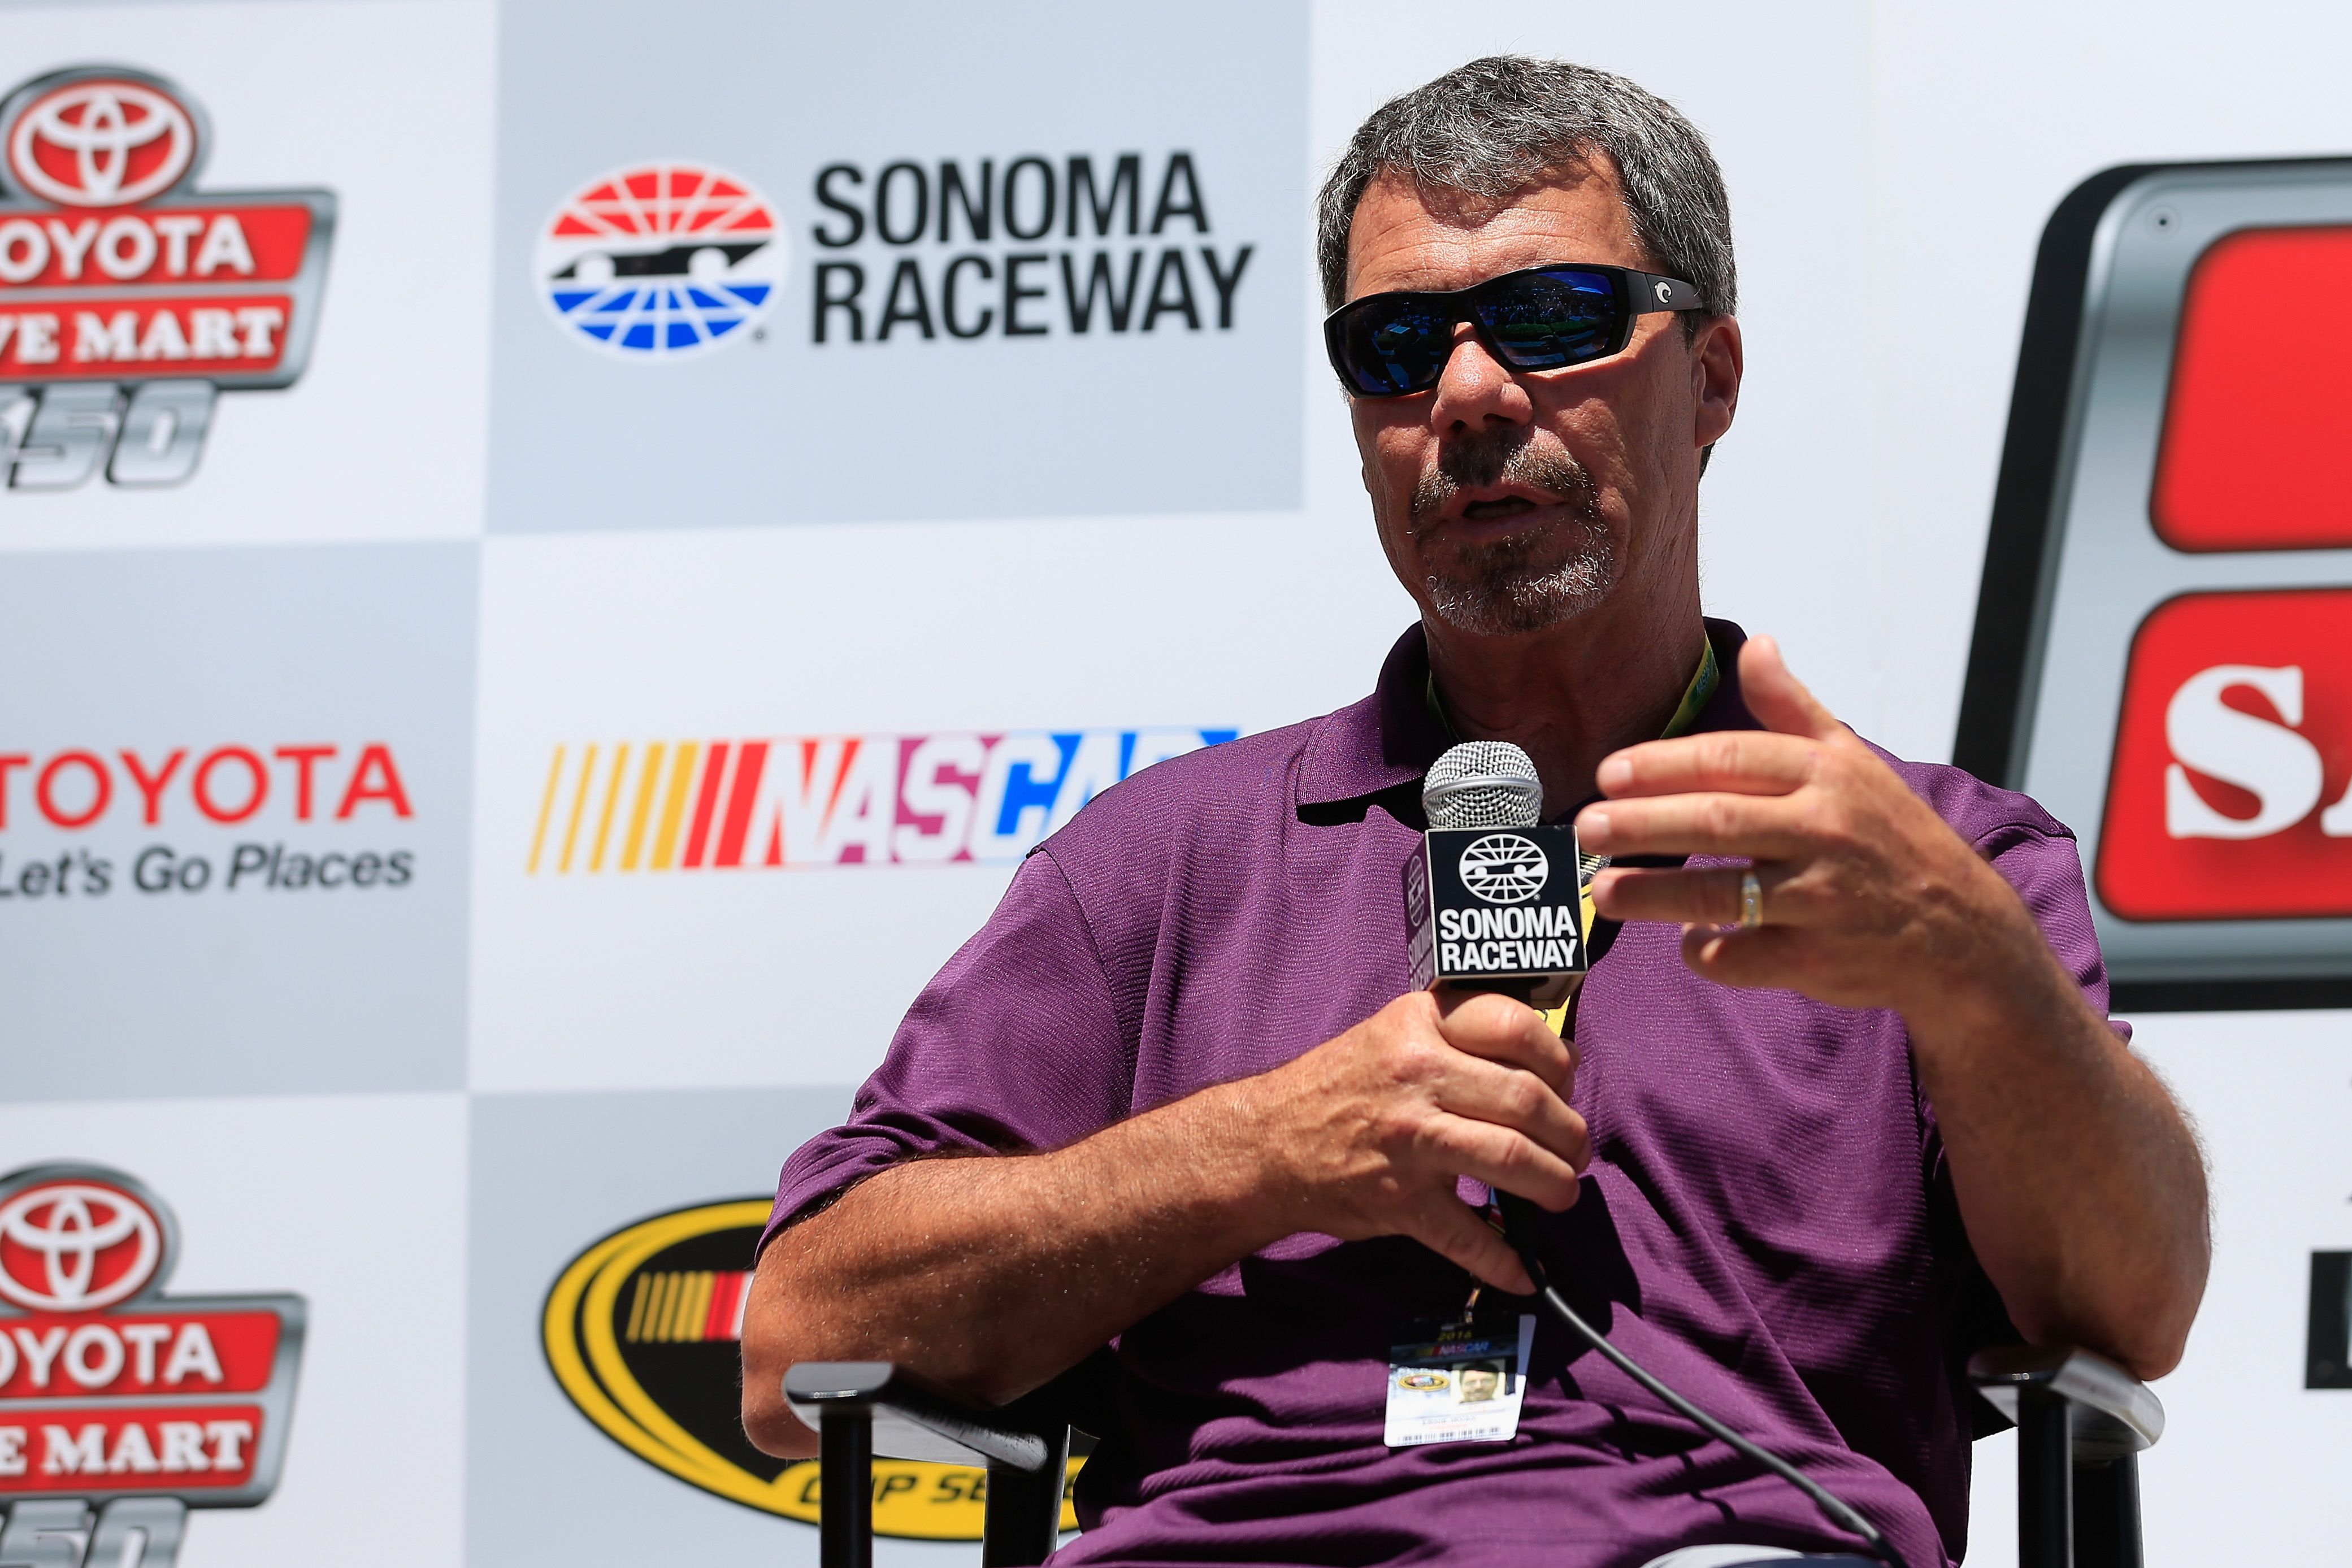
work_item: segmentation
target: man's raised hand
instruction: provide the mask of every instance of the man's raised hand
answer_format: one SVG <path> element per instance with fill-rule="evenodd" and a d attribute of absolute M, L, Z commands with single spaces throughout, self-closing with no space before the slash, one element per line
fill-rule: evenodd
<path fill-rule="evenodd" d="M 1789 988 L 1832 1004 L 1914 1010 L 1947 1006 L 2024 963 L 2051 963 L 2025 907 L 1993 869 L 1789 672 L 1773 640 L 1759 635 L 1740 650 L 1741 693 L 1764 731 L 1720 731 L 1635 746 L 1603 759 L 1596 779 L 1606 800 L 1585 809 L 1577 821 L 1581 847 L 1614 857 L 1702 855 L 1751 860 L 1762 891 L 1763 925 L 1727 931 L 1740 917 L 1743 867 L 1605 871 L 1595 882 L 1596 908 L 1612 918 L 1684 923 L 1684 958 L 1696 973 L 1731 986 Z"/>

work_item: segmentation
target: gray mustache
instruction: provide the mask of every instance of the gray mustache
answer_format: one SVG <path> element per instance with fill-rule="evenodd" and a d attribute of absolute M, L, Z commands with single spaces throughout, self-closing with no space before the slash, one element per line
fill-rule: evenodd
<path fill-rule="evenodd" d="M 1513 482 L 1543 490 L 1589 518 L 1595 511 L 1593 486 L 1589 473 L 1567 452 L 1537 443 L 1525 434 L 1467 438 L 1441 445 L 1436 465 L 1417 482 L 1411 507 L 1416 522 L 1439 514 L 1461 491 Z"/>

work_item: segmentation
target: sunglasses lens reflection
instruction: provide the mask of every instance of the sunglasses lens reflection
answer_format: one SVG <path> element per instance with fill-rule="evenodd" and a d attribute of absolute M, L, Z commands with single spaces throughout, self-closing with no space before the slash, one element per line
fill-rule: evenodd
<path fill-rule="evenodd" d="M 1487 345 L 1515 370 L 1543 370 L 1585 363 L 1609 353 L 1622 318 L 1611 278 L 1604 274 L 1570 268 L 1548 268 L 1496 279 L 1468 295 L 1469 308 Z M 1436 384 L 1453 350 L 1455 316 L 1464 296 L 1401 294 L 1370 296 L 1353 304 L 1340 319 L 1336 355 L 1342 375 L 1360 395 L 1380 397 L 1420 392 Z"/>
<path fill-rule="evenodd" d="M 1441 374 L 1452 340 L 1452 321 L 1444 312 L 1412 296 L 1398 296 L 1371 301 L 1349 320 L 1345 341 L 1348 376 L 1360 392 L 1371 395 L 1390 395 L 1418 391 L 1434 383 Z"/>
<path fill-rule="evenodd" d="M 1514 368 L 1528 370 L 1553 368 L 1588 361 L 1607 352 L 1619 316 L 1610 280 L 1601 275 L 1562 270 L 1518 276 L 1482 297 L 1475 307 L 1479 322 L 1495 347 Z"/>

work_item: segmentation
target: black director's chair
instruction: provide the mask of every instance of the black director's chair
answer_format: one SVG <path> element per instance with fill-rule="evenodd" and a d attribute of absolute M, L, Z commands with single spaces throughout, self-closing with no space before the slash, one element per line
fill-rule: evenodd
<path fill-rule="evenodd" d="M 890 1363 L 802 1363 L 788 1369 L 783 1389 L 797 1416 L 821 1435 L 821 1563 L 824 1568 L 871 1568 L 871 1460 L 875 1455 L 986 1467 L 983 1568 L 1042 1563 L 1056 1543 L 1071 1428 L 1044 1412 L 982 1407 L 941 1393 Z M 2137 1455 L 2162 1434 L 2163 1410 L 2154 1393 L 2112 1363 L 2085 1351 L 2005 1346 L 1973 1357 L 1968 1373 L 1984 1398 L 2018 1427 L 2019 1568 L 2142 1568 Z"/>

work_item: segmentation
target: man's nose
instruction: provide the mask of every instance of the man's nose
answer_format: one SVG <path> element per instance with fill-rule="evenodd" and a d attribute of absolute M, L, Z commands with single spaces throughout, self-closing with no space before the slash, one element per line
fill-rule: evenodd
<path fill-rule="evenodd" d="M 1437 386 L 1431 413 L 1432 427 L 1441 434 L 1466 434 L 1500 426 L 1529 424 L 1534 417 L 1532 401 L 1509 369 L 1495 358 L 1466 323 L 1457 326 L 1455 339 Z"/>

